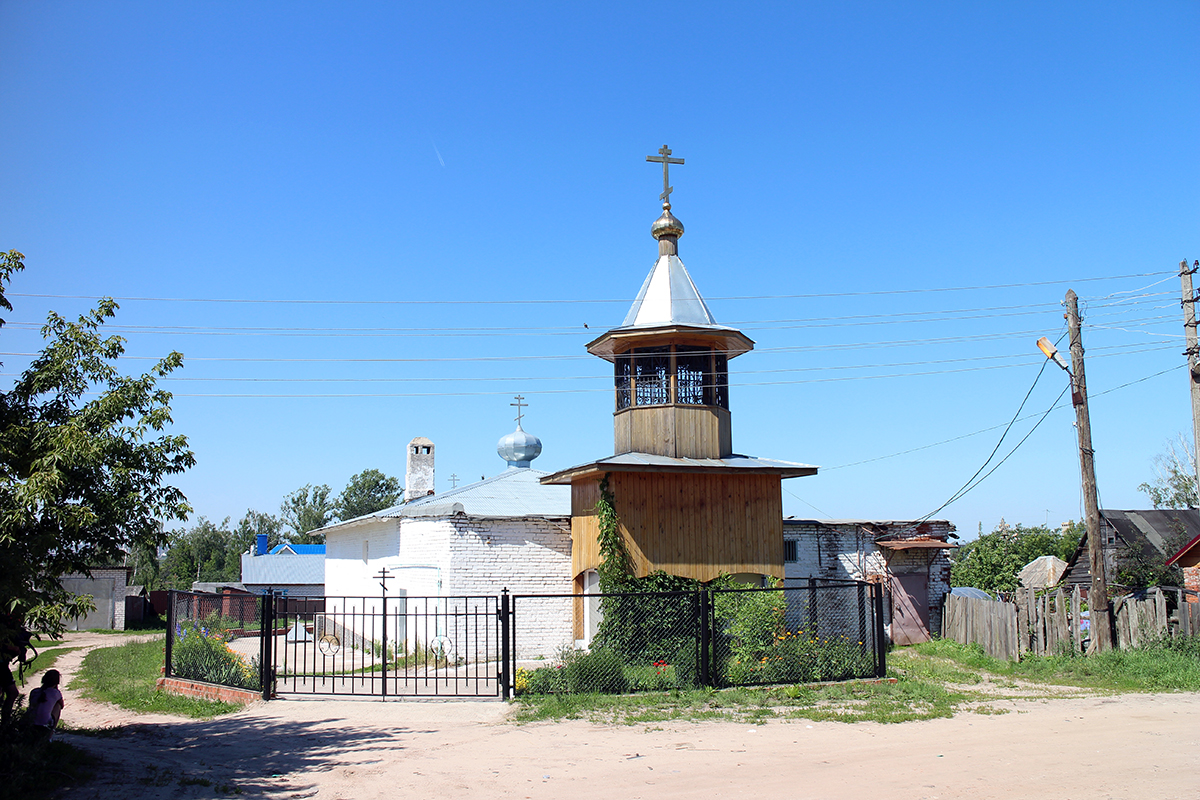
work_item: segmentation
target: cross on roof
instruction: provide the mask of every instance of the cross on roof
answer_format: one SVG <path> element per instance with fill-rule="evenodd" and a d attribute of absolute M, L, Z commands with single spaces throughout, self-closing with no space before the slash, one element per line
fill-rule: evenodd
<path fill-rule="evenodd" d="M 510 406 L 515 406 L 518 412 L 517 415 L 516 420 L 518 428 L 521 426 L 523 401 L 526 399 L 522 396 L 518 395 L 515 398 L 517 402 L 510 404 Z"/>
<path fill-rule="evenodd" d="M 663 183 L 664 189 L 660 197 L 663 201 L 665 205 L 669 205 L 669 196 L 673 190 L 673 187 L 669 186 L 669 164 L 683 165 L 685 163 L 683 158 L 669 158 L 672 152 L 665 143 L 658 151 L 659 156 L 646 156 L 647 162 L 658 162 L 663 164 Z"/>

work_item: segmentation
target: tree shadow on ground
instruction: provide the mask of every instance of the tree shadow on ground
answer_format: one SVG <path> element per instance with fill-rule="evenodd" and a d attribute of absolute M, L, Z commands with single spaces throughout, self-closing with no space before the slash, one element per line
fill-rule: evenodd
<path fill-rule="evenodd" d="M 381 762 L 385 754 L 396 757 L 412 746 L 413 737 L 430 732 L 404 727 L 363 726 L 341 717 L 299 721 L 270 716 L 235 715 L 217 719 L 129 725 L 121 728 L 67 733 L 60 738 L 101 758 L 104 762 L 93 781 L 72 791 L 72 797 L 111 797 L 117 785 L 123 798 L 159 797 L 166 786 L 178 786 L 169 792 L 171 797 L 208 797 L 235 794 L 246 797 L 284 795 L 302 797 L 317 793 L 314 783 L 305 782 L 305 774 L 342 770 L 348 774 Z"/>

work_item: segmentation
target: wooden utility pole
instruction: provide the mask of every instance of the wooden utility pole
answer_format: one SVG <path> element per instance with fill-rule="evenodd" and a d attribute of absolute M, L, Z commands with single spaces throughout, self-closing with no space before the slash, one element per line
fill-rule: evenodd
<path fill-rule="evenodd" d="M 1185 354 L 1188 358 L 1190 391 L 1193 420 L 1194 449 L 1193 450 L 1198 490 L 1200 490 L 1200 348 L 1198 342 L 1195 304 L 1196 300 L 1193 288 L 1192 277 L 1200 263 L 1189 270 L 1185 259 L 1179 264 L 1182 287 L 1182 302 L 1186 342 L 1187 347 Z"/>
<path fill-rule="evenodd" d="M 1112 648 L 1112 631 L 1106 574 L 1106 567 L 1097 494 L 1084 365 L 1084 350 L 1082 346 L 1077 296 L 1073 290 L 1068 290 L 1065 301 L 1068 321 L 1073 374 L 1072 379 L 1072 401 L 1075 408 L 1088 543 L 1091 586 L 1088 598 L 1092 647 L 1097 651 L 1106 651 Z"/>

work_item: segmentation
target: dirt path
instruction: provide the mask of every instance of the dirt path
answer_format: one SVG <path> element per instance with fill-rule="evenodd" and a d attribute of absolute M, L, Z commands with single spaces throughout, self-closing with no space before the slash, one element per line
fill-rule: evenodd
<path fill-rule="evenodd" d="M 366 700 L 286 700 L 255 704 L 238 713 L 207 722 L 137 714 L 69 696 L 64 718 L 76 726 L 125 725 L 121 732 L 107 739 L 66 734 L 63 738 L 100 755 L 108 765 L 93 784 L 70 791 L 68 797 L 131 799 L 242 797 L 366 800 L 373 798 L 603 798 L 609 800 L 780 795 L 791 798 L 888 796 L 898 798 L 1187 798 L 1200 797 L 1200 694 L 1171 694 L 992 701 L 1011 712 L 999 715 L 961 714 L 952 719 L 902 724 L 775 722 L 760 726 L 708 722 L 606 727 L 578 721 L 517 726 L 507 721 L 508 707 L 498 702 L 382 702 Z M 80 658 L 59 660 L 65 675 L 76 669 Z"/>

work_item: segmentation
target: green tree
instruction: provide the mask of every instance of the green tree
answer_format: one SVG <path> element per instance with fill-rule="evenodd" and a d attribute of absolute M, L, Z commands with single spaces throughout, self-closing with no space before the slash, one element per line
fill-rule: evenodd
<path fill-rule="evenodd" d="M 1020 524 L 1013 527 L 1002 521 L 995 530 L 963 545 L 955 553 L 951 576 L 952 585 L 978 588 L 988 591 L 1013 591 L 1019 586 L 1019 571 L 1032 560 L 1044 555 L 1053 555 L 1065 561 L 1071 558 L 1085 529 L 1084 524 L 1072 522 L 1066 530 L 1053 530 L 1043 526 L 1025 527 Z"/>
<path fill-rule="evenodd" d="M 192 466 L 195 460 L 184 436 L 166 433 L 171 424 L 170 393 L 157 388 L 156 381 L 182 366 L 182 355 L 174 351 L 141 376 L 122 376 L 114 365 L 125 350 L 121 337 L 100 335 L 104 322 L 114 316 L 118 305 L 108 297 L 73 323 L 52 312 L 41 332 L 48 342 L 7 392 L 0 394 L 0 573 L 0 611 L 13 611 L 46 632 L 60 632 L 65 616 L 79 609 L 61 583 L 62 575 L 123 560 L 127 549 L 136 544 L 156 546 L 164 541 L 162 520 L 185 519 L 190 509 L 182 492 L 165 481 Z M 11 250 L 0 258 L 0 307 L 12 310 L 3 293 L 14 273 L 24 268 L 23 255 Z"/>
<path fill-rule="evenodd" d="M 1142 483 L 1137 489 L 1147 494 L 1155 509 L 1194 508 L 1199 507 L 1195 467 L 1195 452 L 1181 433 L 1177 442 L 1168 442 L 1166 451 L 1153 458 L 1155 478 L 1152 483 Z"/>
<path fill-rule="evenodd" d="M 134 543 L 129 554 L 128 562 L 134 569 L 132 580 L 133 584 L 145 586 L 147 590 L 157 590 L 165 588 L 161 578 L 161 567 L 157 545 L 143 542 Z"/>
<path fill-rule="evenodd" d="M 281 518 L 283 523 L 290 531 L 290 541 L 295 544 L 318 544 L 324 541 L 323 534 L 311 534 L 335 519 L 335 501 L 330 497 L 331 491 L 330 487 L 324 484 L 316 486 L 309 484 L 295 491 L 286 496 L 281 506 Z"/>
<path fill-rule="evenodd" d="M 252 552 L 259 534 L 266 534 L 268 538 L 267 543 L 268 549 L 272 549 L 282 541 L 281 535 L 283 524 L 279 518 L 270 514 L 249 509 L 239 522 L 233 533 L 234 547 L 241 553 Z"/>
<path fill-rule="evenodd" d="M 352 519 L 397 505 L 401 496 L 402 488 L 398 479 L 386 475 L 379 470 L 368 469 L 353 476 L 338 498 L 335 511 L 341 521 Z"/>
<path fill-rule="evenodd" d="M 189 589 L 193 582 L 236 582 L 240 580 L 240 553 L 232 533 L 228 528 L 228 519 L 217 525 L 201 516 L 195 526 L 172 532 L 168 551 L 161 564 L 161 578 L 167 588 L 178 589 Z"/>

